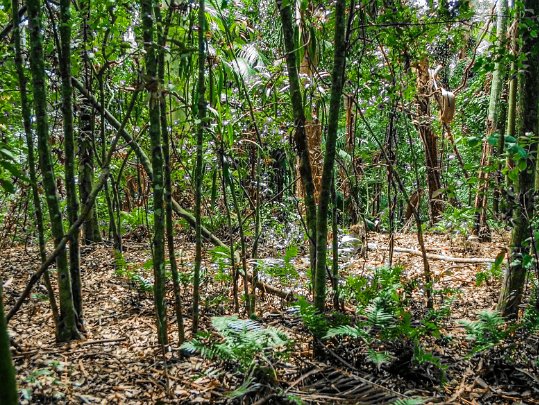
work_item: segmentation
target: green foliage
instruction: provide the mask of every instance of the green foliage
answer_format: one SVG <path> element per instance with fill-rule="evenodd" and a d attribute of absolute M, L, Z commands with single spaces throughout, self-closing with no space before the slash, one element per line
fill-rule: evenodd
<path fill-rule="evenodd" d="M 439 322 L 449 316 L 449 306 L 447 305 L 437 310 L 431 310 L 418 322 L 412 322 L 412 315 L 406 308 L 406 299 L 402 297 L 404 288 L 401 279 L 402 268 L 380 268 L 375 270 L 372 280 L 353 279 L 356 286 L 360 286 L 362 290 L 355 293 L 359 303 L 358 308 L 360 319 L 355 326 L 345 325 L 329 328 L 324 339 L 328 339 L 340 336 L 345 336 L 360 340 L 366 347 L 366 358 L 379 369 L 383 366 L 392 362 L 398 356 L 387 349 L 403 343 L 412 345 L 414 349 L 413 361 L 419 366 L 425 363 L 431 364 L 441 371 L 442 383 L 445 375 L 445 367 L 435 355 L 425 352 L 421 347 L 421 339 L 426 336 L 441 337 Z"/>
<path fill-rule="evenodd" d="M 303 297 L 300 297 L 297 302 L 295 306 L 299 311 L 300 316 L 304 324 L 311 333 L 315 336 L 322 336 L 326 334 L 330 325 L 327 318 L 322 314 L 317 311 L 313 304 L 312 304 Z"/>
<path fill-rule="evenodd" d="M 359 307 L 363 307 L 381 294 L 384 295 L 384 300 L 388 302 L 394 299 L 398 300 L 399 293 L 399 289 L 409 289 L 412 285 L 403 285 L 400 280 L 403 268 L 398 266 L 393 268 L 381 267 L 372 270 L 372 275 L 364 276 L 351 276 L 347 278 L 341 292 L 342 296 L 352 299 Z"/>
<path fill-rule="evenodd" d="M 27 181 L 27 180 L 22 174 L 19 168 L 15 154 L 14 154 L 11 146 L 3 142 L 0 142 L 0 186 L 5 192 L 10 193 L 15 193 L 15 186 L 12 178 L 21 178 Z"/>
<path fill-rule="evenodd" d="M 497 311 L 482 311 L 479 315 L 479 319 L 476 321 L 462 320 L 461 323 L 464 327 L 467 333 L 468 337 L 473 343 L 471 353 L 474 354 L 488 349 L 494 346 L 507 337 L 510 332 L 511 328 L 507 328 L 503 318 Z"/>
<path fill-rule="evenodd" d="M 26 388 L 21 389 L 21 395 L 24 400 L 32 402 L 37 400 L 33 397 L 42 389 L 47 389 L 50 387 L 59 387 L 62 383 L 62 374 L 65 372 L 64 363 L 54 360 L 47 362 L 45 367 L 34 369 L 22 379 L 23 384 Z M 65 395 L 59 390 L 49 394 L 54 401 L 61 401 L 65 399 Z"/>
<path fill-rule="evenodd" d="M 421 405 L 425 403 L 424 400 L 420 399 L 412 398 L 408 398 L 406 399 L 399 399 L 392 404 L 395 405 Z"/>
<path fill-rule="evenodd" d="M 146 262 L 142 267 L 142 269 L 134 265 L 127 262 L 121 252 L 115 251 L 115 276 L 126 278 L 132 286 L 133 285 L 140 293 L 151 293 L 153 290 L 153 281 L 149 278 L 139 273 L 142 271 L 150 271 L 153 262 L 150 260 Z"/>
<path fill-rule="evenodd" d="M 273 327 L 263 327 L 257 326 L 253 327 L 246 321 L 239 320 L 236 316 L 212 317 L 212 325 L 220 337 L 220 342 L 214 342 L 210 333 L 199 333 L 196 338 L 181 345 L 182 349 L 200 352 L 203 357 L 233 363 L 239 366 L 240 370 L 245 372 L 255 365 L 259 366 L 263 362 L 269 365 L 272 360 L 276 360 L 287 355 L 292 342 L 285 333 Z"/>
<path fill-rule="evenodd" d="M 501 252 L 496 258 L 494 263 L 488 266 L 486 270 L 477 272 L 476 275 L 476 285 L 480 286 L 485 283 L 487 285 L 496 280 L 500 280 L 503 274 L 502 264 L 505 256 L 505 252 Z"/>
<path fill-rule="evenodd" d="M 450 232 L 455 235 L 463 236 L 467 236 L 474 222 L 475 216 L 473 208 L 465 206 L 459 207 L 449 205 L 444 211 L 441 220 L 434 226 L 433 230 L 441 232 Z"/>
<path fill-rule="evenodd" d="M 279 278 L 282 282 L 286 282 L 288 280 L 293 280 L 298 278 L 299 274 L 292 262 L 297 255 L 299 250 L 296 245 L 289 245 L 285 250 L 283 258 L 282 264 L 275 261 L 267 262 L 269 261 L 261 259 L 257 261 L 257 265 L 260 266 L 260 270 L 269 275 Z"/>

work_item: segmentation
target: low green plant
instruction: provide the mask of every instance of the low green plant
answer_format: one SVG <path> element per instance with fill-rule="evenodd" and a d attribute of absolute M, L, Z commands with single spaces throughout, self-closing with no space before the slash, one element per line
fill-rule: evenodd
<path fill-rule="evenodd" d="M 505 252 L 506 251 L 502 252 L 496 257 L 495 262 L 488 266 L 486 270 L 476 273 L 476 285 L 479 286 L 483 284 L 489 285 L 492 281 L 500 280 L 503 274 L 503 270 L 502 266 L 505 256 Z"/>
<path fill-rule="evenodd" d="M 219 360 L 236 364 L 242 372 L 246 372 L 253 366 L 260 368 L 263 364 L 270 365 L 272 361 L 287 356 L 292 342 L 285 333 L 274 327 L 262 327 L 258 326 L 252 327 L 254 324 L 243 321 L 234 316 L 212 317 L 212 325 L 220 337 L 220 341 L 214 342 L 210 333 L 204 332 L 199 333 L 196 338 L 181 345 L 181 349 L 199 352 L 204 358 Z"/>
<path fill-rule="evenodd" d="M 479 313 L 479 319 L 475 321 L 464 320 L 460 321 L 467 333 L 467 338 L 473 342 L 471 353 L 472 355 L 488 349 L 496 345 L 508 336 L 511 328 L 506 327 L 506 323 L 501 314 L 495 311 L 490 311 L 486 310 Z"/>
<path fill-rule="evenodd" d="M 318 312 L 312 303 L 310 303 L 305 297 L 300 297 L 294 306 L 299 310 L 299 314 L 304 324 L 309 331 L 315 336 L 324 336 L 328 330 L 330 326 L 327 318 L 323 315 Z"/>
<path fill-rule="evenodd" d="M 379 369 L 384 365 L 392 362 L 397 356 L 398 346 L 402 344 L 409 345 L 414 348 L 414 354 L 412 359 L 418 366 L 428 362 L 440 370 L 442 383 L 445 378 L 445 367 L 435 355 L 424 351 L 421 347 L 421 339 L 426 336 L 442 337 L 439 324 L 450 315 L 449 306 L 450 300 L 439 309 L 431 310 L 419 321 L 414 321 L 411 312 L 407 309 L 407 297 L 411 295 L 402 293 L 411 289 L 414 285 L 401 282 L 402 268 L 391 268 L 383 267 L 375 271 L 371 279 L 365 279 L 353 278 L 353 285 L 362 287 L 362 291 L 353 292 L 357 300 L 360 319 L 355 325 L 343 325 L 328 328 L 324 338 L 328 339 L 338 336 L 347 336 L 362 341 L 366 348 L 366 358 Z M 395 345 L 395 353 L 387 350 Z"/>

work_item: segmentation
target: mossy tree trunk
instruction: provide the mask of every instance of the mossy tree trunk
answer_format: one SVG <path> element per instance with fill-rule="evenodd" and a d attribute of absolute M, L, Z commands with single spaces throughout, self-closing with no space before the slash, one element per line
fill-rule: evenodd
<path fill-rule="evenodd" d="M 153 192 L 153 206 L 154 226 L 153 243 L 154 296 L 158 338 L 159 343 L 163 345 L 168 344 L 165 292 L 165 249 L 164 245 L 165 223 L 163 165 L 163 159 L 160 124 L 160 102 L 161 92 L 158 74 L 158 62 L 155 48 L 154 31 L 154 22 L 156 17 L 154 13 L 154 4 L 152 0 L 141 0 L 142 21 L 144 46 L 146 53 L 145 59 L 146 67 L 146 88 L 149 94 L 149 129 L 152 153 L 151 157 L 153 176 L 152 180 Z"/>
<path fill-rule="evenodd" d="M 196 241 L 195 254 L 195 261 L 193 287 L 193 322 L 192 331 L 194 335 L 198 330 L 199 317 L 200 285 L 200 277 L 202 257 L 201 214 L 202 191 L 203 169 L 203 149 L 204 131 L 207 107 L 205 97 L 205 62 L 206 58 L 205 41 L 206 24 L 205 9 L 205 0 L 200 0 L 198 14 L 198 72 L 197 95 L 197 101 L 196 105 L 198 122 L 197 126 L 196 143 L 195 191 L 195 207 L 194 211 L 195 221 L 195 237 Z M 248 300 L 247 295 L 244 299 Z"/>
<path fill-rule="evenodd" d="M 93 109 L 91 105 L 87 100 L 84 100 L 80 106 L 79 125 L 79 148 L 78 152 L 79 160 L 79 185 L 80 199 L 83 204 L 87 201 L 89 195 L 93 187 L 94 167 L 94 151 L 93 144 L 94 136 Z M 91 71 L 87 48 L 91 33 L 88 24 L 88 20 L 90 16 L 90 2 L 82 2 L 80 12 L 82 20 L 82 33 L 83 49 L 81 50 L 83 81 L 87 90 L 91 92 Z M 82 243 L 92 243 L 101 241 L 101 236 L 98 223 L 97 210 L 92 208 L 82 227 Z"/>
<path fill-rule="evenodd" d="M 498 304 L 498 309 L 504 317 L 517 318 L 526 279 L 527 269 L 525 263 L 530 250 L 529 242 L 531 234 L 530 222 L 534 213 L 534 190 L 535 164 L 537 148 L 537 136 L 539 132 L 539 64 L 535 63 L 539 55 L 539 41 L 534 29 L 522 29 L 522 54 L 526 58 L 527 69 L 523 70 L 518 77 L 518 96 L 516 116 L 517 120 L 517 132 L 520 145 L 526 145 L 527 151 L 526 168 L 520 171 L 515 187 L 516 200 L 512 218 L 513 226 L 509 267 L 505 275 Z M 532 27 L 537 27 L 536 17 L 539 12 L 539 0 L 525 0 L 524 5 L 525 15 L 522 22 Z"/>
<path fill-rule="evenodd" d="M 73 93 L 71 81 L 71 0 L 60 0 L 60 28 L 59 28 L 61 47 L 59 54 L 59 65 L 61 77 L 62 108 L 65 157 L 65 177 L 67 204 L 67 214 L 70 227 L 77 221 L 79 208 L 78 205 L 76 180 L 75 175 L 75 148 L 73 118 Z M 75 233 L 70 237 L 69 246 L 69 266 L 71 277 L 72 292 L 74 307 L 76 312 L 78 325 L 82 325 L 82 291 L 80 265 L 79 233 Z"/>
<path fill-rule="evenodd" d="M 49 133 L 47 107 L 47 94 L 46 90 L 42 32 L 41 21 L 41 13 L 42 5 L 40 0 L 26 0 L 30 35 L 30 64 L 32 79 L 34 108 L 35 112 L 36 132 L 38 141 L 39 161 L 51 224 L 51 232 L 57 245 L 62 238 L 64 233 L 54 170 L 49 145 Z M 77 327 L 77 316 L 74 305 L 72 292 L 71 277 L 69 270 L 66 250 L 64 249 L 58 254 L 56 262 L 58 277 L 60 313 L 57 326 L 56 337 L 59 342 L 63 342 L 80 338 L 80 333 Z"/>
<path fill-rule="evenodd" d="M 333 62 L 331 95 L 329 108 L 328 125 L 326 140 L 322 179 L 317 215 L 316 250 L 316 265 L 314 302 L 317 310 L 321 312 L 325 311 L 326 289 L 326 267 L 328 223 L 328 216 L 334 172 L 337 135 L 344 78 L 344 71 L 346 60 L 345 25 L 345 18 L 346 0 L 337 0 L 335 11 L 334 62 Z"/>
<path fill-rule="evenodd" d="M 307 233 L 310 243 L 311 270 L 314 278 L 316 263 L 316 215 L 315 188 L 314 184 L 305 125 L 306 121 L 303 98 L 301 90 L 298 71 L 297 54 L 297 42 L 295 38 L 292 9 L 291 2 L 280 0 L 276 0 L 281 18 L 283 37 L 286 54 L 286 61 L 288 76 L 290 87 L 290 94 L 294 123 L 294 140 L 297 154 L 299 158 L 299 169 L 301 177 L 301 181 L 304 188 L 304 198 L 306 210 L 306 217 Z"/>
<path fill-rule="evenodd" d="M 0 277 L 0 404 L 7 405 L 14 405 L 18 404 L 18 397 L 15 374 L 15 370 L 12 361 L 10 349 L 10 342 L 7 327 L 6 318 L 4 313 L 2 288 L 3 284 L 3 281 Z"/>
<path fill-rule="evenodd" d="M 36 165 L 34 151 L 34 138 L 32 133 L 31 112 L 27 94 L 27 79 L 24 70 L 24 62 L 22 56 L 21 35 L 19 11 L 19 4 L 18 0 L 12 0 L 13 30 L 13 39 L 15 51 L 15 62 L 19 84 L 21 108 L 27 148 L 28 168 L 32 192 L 32 199 L 34 206 L 34 213 L 37 227 L 40 256 L 42 264 L 46 259 L 46 243 L 44 233 L 43 213 L 37 183 Z M 49 272 L 44 272 L 44 280 L 48 293 L 53 319 L 56 326 L 59 316 L 55 295 L 51 283 Z"/>
<path fill-rule="evenodd" d="M 185 339 L 184 323 L 183 319 L 182 306 L 181 290 L 174 244 L 173 219 L 171 166 L 170 159 L 170 139 L 167 118 L 167 105 L 165 97 L 163 95 L 160 99 L 160 121 L 163 145 L 165 200 L 166 230 L 167 245 L 173 284 L 174 294 L 174 306 L 178 328 L 178 344 L 181 345 Z M 158 57 L 158 74 L 160 86 L 164 87 L 165 73 L 165 57 L 164 48 L 166 45 L 168 30 L 172 11 L 169 11 L 169 17 L 165 23 L 165 25 L 158 28 L 158 40 L 159 46 Z M 158 4 L 155 7 L 155 12 L 158 23 L 162 23 Z"/>

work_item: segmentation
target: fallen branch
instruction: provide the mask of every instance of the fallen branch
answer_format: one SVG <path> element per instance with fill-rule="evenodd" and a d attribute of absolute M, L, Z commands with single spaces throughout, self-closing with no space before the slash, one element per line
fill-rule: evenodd
<path fill-rule="evenodd" d="M 496 259 L 486 258 L 480 258 L 474 257 L 470 258 L 462 257 L 454 257 L 429 253 L 425 253 L 427 258 L 435 260 L 439 260 L 457 263 L 494 263 Z M 423 253 L 419 250 L 407 248 L 394 247 L 393 251 L 399 253 L 404 253 L 419 256 L 423 256 Z M 374 251 L 379 250 L 376 246 L 370 243 L 367 250 Z"/>

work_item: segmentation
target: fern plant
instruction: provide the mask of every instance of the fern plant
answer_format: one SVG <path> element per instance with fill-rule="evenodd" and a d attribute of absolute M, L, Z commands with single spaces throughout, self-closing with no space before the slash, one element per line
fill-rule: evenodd
<path fill-rule="evenodd" d="M 502 316 L 498 312 L 492 311 L 482 311 L 479 315 L 478 321 L 474 321 L 464 320 L 460 321 L 467 333 L 469 340 L 473 341 L 472 354 L 474 354 L 489 349 L 497 344 L 508 336 L 509 330 L 505 326 L 505 322 Z"/>
<path fill-rule="evenodd" d="M 288 352 L 292 342 L 285 333 L 273 327 L 263 327 L 256 322 L 248 320 L 241 320 L 234 316 L 212 317 L 212 325 L 222 339 L 218 342 L 211 342 L 211 333 L 199 333 L 195 339 L 182 344 L 181 349 L 192 352 L 198 352 L 205 358 L 231 362 L 236 364 L 242 372 L 246 372 L 254 365 L 261 361 L 268 363 L 273 359 L 284 357 Z"/>

